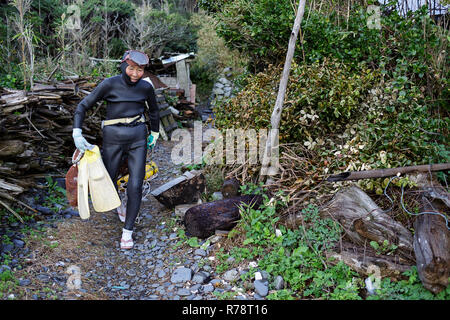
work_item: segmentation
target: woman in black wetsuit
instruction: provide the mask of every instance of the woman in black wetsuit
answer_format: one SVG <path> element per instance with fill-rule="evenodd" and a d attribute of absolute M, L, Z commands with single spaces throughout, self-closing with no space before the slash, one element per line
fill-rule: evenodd
<path fill-rule="evenodd" d="M 153 87 L 150 83 L 142 79 L 145 65 L 149 62 L 147 55 L 138 51 L 130 50 L 124 53 L 120 67 L 122 74 L 105 79 L 87 96 L 77 106 L 74 117 L 73 136 L 76 147 L 82 151 L 92 147 L 81 134 L 86 111 L 92 107 L 96 102 L 103 100 L 107 101 L 106 112 L 106 120 L 102 122 L 103 137 L 102 158 L 105 166 L 113 182 L 117 181 L 118 171 L 121 164 L 122 156 L 127 156 L 128 160 L 129 178 L 127 185 L 127 202 L 125 222 L 120 245 L 122 249 L 131 249 L 133 245 L 132 235 L 134 224 L 140 208 L 142 193 L 142 188 L 145 171 L 147 148 L 153 148 L 159 135 L 159 112 Z M 149 136 L 145 122 L 144 113 L 148 109 L 149 126 L 151 131 Z"/>

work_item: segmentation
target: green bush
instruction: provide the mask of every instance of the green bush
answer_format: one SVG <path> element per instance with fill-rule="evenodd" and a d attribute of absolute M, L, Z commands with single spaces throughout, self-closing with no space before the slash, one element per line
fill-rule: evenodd
<path fill-rule="evenodd" d="M 317 62 L 311 65 L 301 65 L 293 64 L 286 93 L 285 102 L 280 128 L 280 143 L 303 141 L 308 137 L 336 131 L 338 124 L 345 123 L 351 118 L 360 115 L 360 105 L 368 91 L 379 79 L 378 74 L 362 65 L 356 74 L 346 64 L 326 59 L 321 64 Z M 246 87 L 240 92 L 236 98 L 227 103 L 220 105 L 215 109 L 217 118 L 215 123 L 219 129 L 236 128 L 247 128 L 250 122 L 254 130 L 270 127 L 270 118 L 276 99 L 276 89 L 282 68 L 272 67 L 265 73 L 260 73 L 250 78 Z"/>
<path fill-rule="evenodd" d="M 404 83 L 406 78 L 420 88 L 425 87 L 432 104 L 444 107 L 447 103 L 449 95 L 448 84 L 449 63 L 448 56 L 448 32 L 435 24 L 428 14 L 426 6 L 404 18 L 395 11 L 381 19 L 381 29 L 367 28 L 369 14 L 366 7 L 352 4 L 348 17 L 338 15 L 337 11 L 329 9 L 325 11 L 309 10 L 307 5 L 301 27 L 303 41 L 298 40 L 294 58 L 298 63 L 303 62 L 308 64 L 328 58 L 333 58 L 345 63 L 358 70 L 362 62 L 374 70 L 379 69 L 385 77 L 393 78 L 408 89 L 409 83 Z M 294 10 L 290 0 L 235 0 L 225 2 L 215 16 L 218 21 L 217 29 L 220 36 L 224 38 L 230 48 L 237 49 L 245 55 L 250 57 L 255 70 L 262 71 L 271 64 L 277 64 L 284 60 L 288 42 L 294 19 Z M 383 11 L 387 6 L 382 6 Z"/>

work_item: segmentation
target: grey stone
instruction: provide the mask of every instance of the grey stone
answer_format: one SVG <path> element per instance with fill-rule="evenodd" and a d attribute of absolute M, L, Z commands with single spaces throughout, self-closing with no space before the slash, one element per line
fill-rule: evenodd
<path fill-rule="evenodd" d="M 203 292 L 207 293 L 215 291 L 214 290 L 214 286 L 211 284 L 206 284 L 208 285 L 204 285 L 203 288 Z"/>
<path fill-rule="evenodd" d="M 235 260 L 235 258 L 231 256 L 227 258 L 226 262 L 229 263 L 233 263 Z"/>
<path fill-rule="evenodd" d="M 262 297 L 263 297 L 267 296 L 268 292 L 268 286 L 266 281 L 256 280 L 255 279 L 254 284 L 256 293 Z"/>
<path fill-rule="evenodd" d="M 218 80 L 219 82 L 219 83 L 225 84 L 223 85 L 225 85 L 231 82 L 227 79 L 223 77 Z"/>
<path fill-rule="evenodd" d="M 1 250 L 2 252 L 7 253 L 13 250 L 14 249 L 14 245 L 12 244 L 3 244 Z"/>
<path fill-rule="evenodd" d="M 176 283 L 185 282 L 191 280 L 192 276 L 192 270 L 189 268 L 182 267 L 177 269 L 172 273 L 171 280 L 172 283 Z"/>
<path fill-rule="evenodd" d="M 276 290 L 280 290 L 284 288 L 284 281 L 283 277 L 279 276 L 277 276 L 274 283 L 274 286 Z"/>
<path fill-rule="evenodd" d="M 225 92 L 221 89 L 218 88 L 214 89 L 213 88 L 213 93 L 216 95 L 223 95 L 224 93 Z"/>
<path fill-rule="evenodd" d="M 221 280 L 219 279 L 214 279 L 210 281 L 210 284 L 215 285 L 217 284 L 218 286 L 221 282 Z"/>
<path fill-rule="evenodd" d="M 158 275 L 159 278 L 163 278 L 166 274 L 167 273 L 163 270 L 160 270 L 157 275 Z"/>
<path fill-rule="evenodd" d="M 198 248 L 200 249 L 196 249 L 194 253 L 196 255 L 202 256 L 202 257 L 206 256 L 206 251 L 202 249 Z"/>
<path fill-rule="evenodd" d="M 269 273 L 264 270 L 262 271 L 261 272 L 262 278 L 265 280 L 269 279 L 270 276 Z"/>
<path fill-rule="evenodd" d="M 44 282 L 45 283 L 50 281 L 50 279 L 49 275 L 45 274 L 39 274 L 35 277 L 42 282 Z"/>
<path fill-rule="evenodd" d="M 223 196 L 221 192 L 214 192 L 211 197 L 212 197 L 212 199 L 213 201 L 218 200 L 222 200 L 223 198 Z"/>
<path fill-rule="evenodd" d="M 192 279 L 193 282 L 196 283 L 202 284 L 202 283 L 206 282 L 209 277 L 209 275 L 205 272 L 197 272 Z"/>
<path fill-rule="evenodd" d="M 23 279 L 19 281 L 19 286 L 26 286 L 30 284 L 31 284 L 31 280 L 27 279 Z"/>
<path fill-rule="evenodd" d="M 235 268 L 230 270 L 226 272 L 225 271 L 224 277 L 223 275 L 224 280 L 232 282 L 238 280 L 239 278 L 239 273 Z"/>
<path fill-rule="evenodd" d="M 178 295 L 183 296 L 187 296 L 191 295 L 191 291 L 190 290 L 185 288 L 182 288 L 178 290 L 177 293 Z"/>
<path fill-rule="evenodd" d="M 201 284 L 196 284 L 191 287 L 189 289 L 192 293 L 196 293 L 202 286 Z"/>
<path fill-rule="evenodd" d="M 131 277 L 136 276 L 136 271 L 134 269 L 130 269 L 126 272 L 127 274 L 127 275 Z"/>

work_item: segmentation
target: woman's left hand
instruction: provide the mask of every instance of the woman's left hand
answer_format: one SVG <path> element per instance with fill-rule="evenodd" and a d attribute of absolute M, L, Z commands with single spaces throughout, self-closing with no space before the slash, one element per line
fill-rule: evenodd
<path fill-rule="evenodd" d="M 149 150 L 153 149 L 153 148 L 156 144 L 156 142 L 159 136 L 159 132 L 155 132 L 151 131 L 151 134 L 148 136 L 147 141 L 147 147 Z"/>

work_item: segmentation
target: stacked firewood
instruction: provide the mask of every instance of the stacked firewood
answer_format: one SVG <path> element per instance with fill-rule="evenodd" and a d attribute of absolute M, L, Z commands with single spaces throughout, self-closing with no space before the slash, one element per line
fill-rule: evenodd
<path fill-rule="evenodd" d="M 97 84 L 95 80 L 87 78 L 77 78 L 51 84 L 37 83 L 29 91 L 23 90 L 0 89 L 0 192 L 15 195 L 26 190 L 35 183 L 33 178 L 42 177 L 49 172 L 55 172 L 66 173 L 71 163 L 71 157 L 74 151 L 72 136 L 73 117 L 76 106 Z M 97 144 L 101 143 L 100 126 L 100 114 L 102 108 L 96 107 L 90 111 L 86 117 L 83 128 L 83 135 L 92 143 Z"/>

